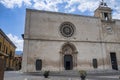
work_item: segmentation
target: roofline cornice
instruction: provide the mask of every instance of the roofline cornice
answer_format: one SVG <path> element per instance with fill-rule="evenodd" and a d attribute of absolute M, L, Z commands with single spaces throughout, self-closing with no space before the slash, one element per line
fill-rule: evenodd
<path fill-rule="evenodd" d="M 11 45 L 15 48 L 17 48 L 15 45 L 8 37 L 2 30 L 3 29 L 0 29 L 0 33 Z"/>

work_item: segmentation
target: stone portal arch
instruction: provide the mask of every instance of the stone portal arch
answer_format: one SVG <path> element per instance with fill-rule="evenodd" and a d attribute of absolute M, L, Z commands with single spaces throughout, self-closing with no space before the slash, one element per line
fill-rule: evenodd
<path fill-rule="evenodd" d="M 77 53 L 78 53 L 75 46 L 74 45 L 74 44 L 67 42 L 68 43 L 64 43 L 61 48 L 60 53 L 60 57 L 61 61 L 60 59 L 60 65 L 62 70 L 75 70 L 77 66 Z"/>

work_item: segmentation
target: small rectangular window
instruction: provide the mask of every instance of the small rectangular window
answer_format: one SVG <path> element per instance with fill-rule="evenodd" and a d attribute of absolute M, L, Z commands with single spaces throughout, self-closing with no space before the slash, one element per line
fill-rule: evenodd
<path fill-rule="evenodd" d="M 41 70 L 42 68 L 42 60 L 41 59 L 37 59 L 36 62 L 36 70 Z"/>
<path fill-rule="evenodd" d="M 5 52 L 5 45 L 3 45 L 3 52 Z"/>
<path fill-rule="evenodd" d="M 8 52 L 8 47 L 6 47 L 6 55 Z"/>
<path fill-rule="evenodd" d="M 97 68 L 98 66 L 97 59 L 95 57 L 93 60 L 93 68 Z"/>

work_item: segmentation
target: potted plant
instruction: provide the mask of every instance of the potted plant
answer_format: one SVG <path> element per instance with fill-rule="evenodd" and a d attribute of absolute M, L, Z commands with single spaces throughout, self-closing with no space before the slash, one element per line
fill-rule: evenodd
<path fill-rule="evenodd" d="M 45 78 L 48 78 L 49 74 L 50 71 L 45 71 L 43 75 L 44 75 Z"/>
<path fill-rule="evenodd" d="M 85 70 L 81 70 L 79 71 L 81 79 L 81 80 L 85 80 L 85 79 L 87 75 L 87 74 Z"/>

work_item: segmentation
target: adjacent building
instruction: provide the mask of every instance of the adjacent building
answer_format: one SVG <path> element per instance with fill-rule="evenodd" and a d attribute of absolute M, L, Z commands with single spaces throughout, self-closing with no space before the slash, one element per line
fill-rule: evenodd
<path fill-rule="evenodd" d="M 87 16 L 70 14 L 53 12 L 44 11 L 29 9 L 26 10 L 26 20 L 25 24 L 24 41 L 23 59 L 22 64 L 22 71 L 25 72 L 38 72 L 42 70 L 58 71 L 71 70 L 120 70 L 120 20 L 112 19 L 112 8 L 108 7 L 106 3 L 102 1 L 94 13 L 94 16 Z"/>
<path fill-rule="evenodd" d="M 5 33 L 0 29 L 0 58 L 4 60 L 4 64 L 5 68 L 4 66 L 5 70 L 14 70 L 14 59 L 15 51 L 16 47 L 11 40 L 7 37 Z"/>
<path fill-rule="evenodd" d="M 14 66 L 15 66 L 14 70 L 20 70 L 21 69 L 22 59 L 22 55 L 15 54 L 14 60 L 15 58 L 14 62 Z"/>

